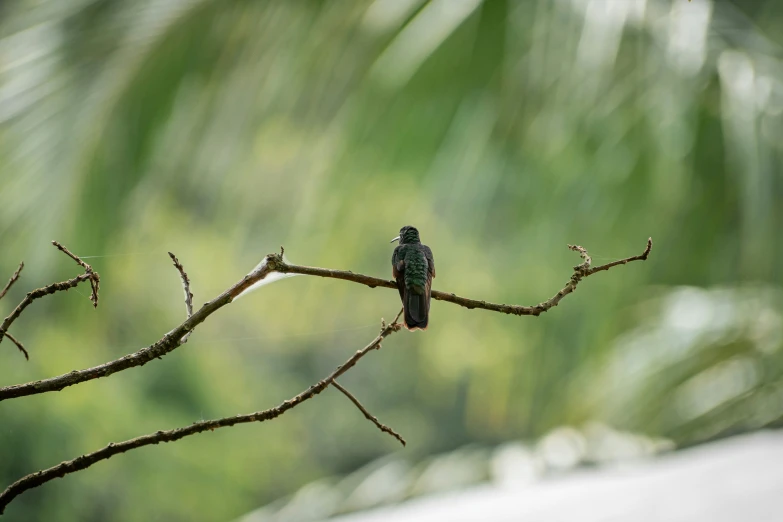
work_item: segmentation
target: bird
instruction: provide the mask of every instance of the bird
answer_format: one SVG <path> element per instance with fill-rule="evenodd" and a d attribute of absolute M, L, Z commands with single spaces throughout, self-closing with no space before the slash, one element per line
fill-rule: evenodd
<path fill-rule="evenodd" d="M 404 311 L 404 324 L 409 331 L 426 330 L 428 326 L 432 280 L 436 275 L 433 255 L 431 249 L 420 241 L 419 231 L 414 226 L 405 226 L 400 229 L 400 235 L 389 242 L 399 241 L 398 246 L 394 249 L 392 257 L 392 274 L 397 284 Z"/>

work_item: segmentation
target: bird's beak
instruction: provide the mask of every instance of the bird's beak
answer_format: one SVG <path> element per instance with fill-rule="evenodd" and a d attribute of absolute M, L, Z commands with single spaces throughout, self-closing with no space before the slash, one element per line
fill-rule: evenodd
<path fill-rule="evenodd" d="M 400 236 L 398 236 L 396 237 L 389 242 L 392 243 L 399 240 L 400 238 Z"/>

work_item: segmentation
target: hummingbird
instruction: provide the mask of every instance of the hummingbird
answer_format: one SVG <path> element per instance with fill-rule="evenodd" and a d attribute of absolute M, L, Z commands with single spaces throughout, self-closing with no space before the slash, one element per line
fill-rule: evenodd
<path fill-rule="evenodd" d="M 419 231 L 414 226 L 405 226 L 400 229 L 400 235 L 389 242 L 399 241 L 399 245 L 394 249 L 392 259 L 392 274 L 396 281 L 404 310 L 404 323 L 407 329 L 412 331 L 418 329 L 425 330 L 428 325 L 432 279 L 436 276 L 433 255 L 431 249 L 420 241 Z"/>

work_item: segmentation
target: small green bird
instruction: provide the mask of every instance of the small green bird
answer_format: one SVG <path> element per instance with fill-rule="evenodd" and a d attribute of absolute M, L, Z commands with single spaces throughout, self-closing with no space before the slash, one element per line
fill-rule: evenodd
<path fill-rule="evenodd" d="M 418 230 L 412 226 L 405 226 L 400 229 L 400 235 L 390 242 L 399 241 L 399 245 L 395 248 L 392 258 L 392 273 L 397 283 L 404 310 L 404 322 L 407 329 L 412 330 L 420 329 L 425 330 L 428 325 L 432 280 L 435 276 L 435 269 L 432 251 L 428 246 L 421 244 Z"/>

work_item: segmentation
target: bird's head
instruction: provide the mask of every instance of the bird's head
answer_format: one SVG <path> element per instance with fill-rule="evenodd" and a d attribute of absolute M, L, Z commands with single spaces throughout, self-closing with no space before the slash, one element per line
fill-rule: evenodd
<path fill-rule="evenodd" d="M 420 239 L 418 230 L 412 226 L 405 226 L 400 229 L 400 235 L 391 240 L 390 242 L 399 241 L 400 244 L 420 243 Z"/>

